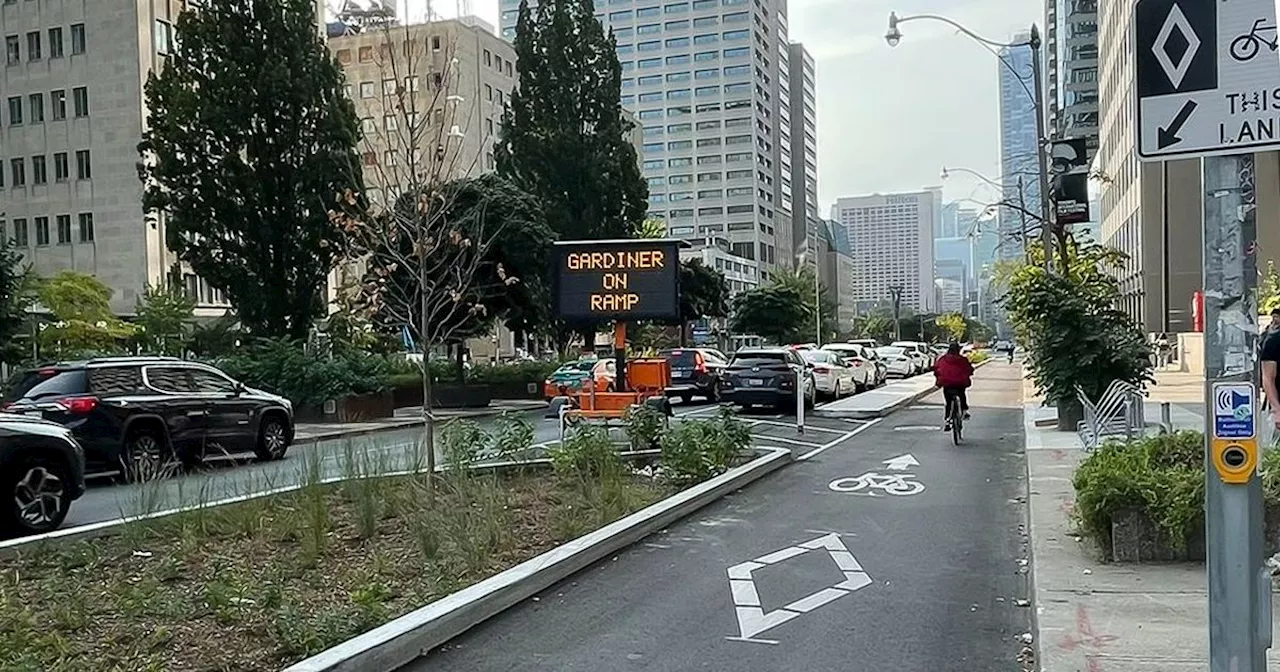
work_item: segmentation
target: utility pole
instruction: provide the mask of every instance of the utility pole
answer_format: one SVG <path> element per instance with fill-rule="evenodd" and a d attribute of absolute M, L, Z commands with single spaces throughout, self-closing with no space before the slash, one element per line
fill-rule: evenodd
<path fill-rule="evenodd" d="M 900 319 L 901 297 L 903 290 L 902 286 L 895 285 L 888 288 L 891 298 L 894 324 L 895 341 L 901 341 L 901 326 Z"/>
<path fill-rule="evenodd" d="M 1046 155 L 1045 151 L 1048 140 L 1045 130 L 1045 116 L 1044 93 L 1042 81 L 1041 40 L 1038 27 L 1033 24 L 1031 28 L 1031 36 L 1028 43 L 1032 52 L 1033 79 L 1035 91 L 1035 112 L 1036 116 L 1038 173 L 1042 224 L 1041 239 L 1045 258 L 1044 265 L 1047 274 L 1052 271 L 1052 246 L 1053 240 L 1049 200 Z"/>

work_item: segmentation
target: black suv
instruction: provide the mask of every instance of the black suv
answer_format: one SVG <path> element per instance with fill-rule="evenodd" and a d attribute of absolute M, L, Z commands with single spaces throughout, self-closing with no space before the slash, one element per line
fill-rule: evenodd
<path fill-rule="evenodd" d="M 293 405 L 285 398 L 246 387 L 212 366 L 170 358 L 148 357 L 112 357 L 42 366 L 26 372 L 8 398 L 4 411 L 47 419 L 69 428 L 84 449 L 89 473 L 120 472 L 130 479 L 144 479 L 161 474 L 175 460 L 191 467 L 207 457 L 253 451 L 259 459 L 274 460 L 283 457 L 294 436 Z"/>
<path fill-rule="evenodd" d="M 57 528 L 66 517 L 72 502 L 84 493 L 85 459 L 83 450 L 66 428 L 54 423 L 18 415 L 0 413 L 0 538 L 49 532 Z"/>
<path fill-rule="evenodd" d="M 659 354 L 667 359 L 671 368 L 671 384 L 666 390 L 666 397 L 679 397 L 683 403 L 689 403 L 695 395 L 703 397 L 712 402 L 719 401 L 719 384 L 721 373 L 727 364 L 724 358 L 714 351 L 701 348 L 683 348 L 664 351 Z"/>

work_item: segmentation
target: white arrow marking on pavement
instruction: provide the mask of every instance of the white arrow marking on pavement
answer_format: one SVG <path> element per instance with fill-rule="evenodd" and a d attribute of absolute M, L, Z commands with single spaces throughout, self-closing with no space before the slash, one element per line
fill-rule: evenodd
<path fill-rule="evenodd" d="M 920 464 L 912 454 L 905 454 L 883 461 L 887 468 L 893 470 L 904 470 L 914 466 L 919 466 Z"/>
<path fill-rule="evenodd" d="M 727 572 L 741 635 L 730 640 L 777 644 L 775 641 L 755 639 L 757 635 L 871 584 L 872 580 L 850 552 L 838 534 L 829 533 L 815 539 L 770 553 L 753 560 L 730 567 Z M 766 613 L 761 606 L 752 572 L 768 565 L 777 564 L 813 550 L 825 550 L 837 565 L 843 578 L 841 582 L 799 599 L 781 608 Z"/>

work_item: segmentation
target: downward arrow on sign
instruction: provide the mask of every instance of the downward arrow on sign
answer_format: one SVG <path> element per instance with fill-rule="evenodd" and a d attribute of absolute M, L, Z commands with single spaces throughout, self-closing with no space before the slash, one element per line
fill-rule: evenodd
<path fill-rule="evenodd" d="M 882 462 L 891 470 L 904 470 L 920 464 L 912 454 L 904 454 Z"/>
<path fill-rule="evenodd" d="M 1198 105 L 1195 100 L 1187 100 L 1178 111 L 1167 127 L 1157 127 L 1157 149 L 1163 149 L 1182 141 L 1178 134 Z"/>

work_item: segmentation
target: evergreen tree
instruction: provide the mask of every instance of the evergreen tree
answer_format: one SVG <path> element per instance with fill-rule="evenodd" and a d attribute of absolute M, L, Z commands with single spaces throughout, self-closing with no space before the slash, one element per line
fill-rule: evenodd
<path fill-rule="evenodd" d="M 514 46 L 520 73 L 518 86 L 504 115 L 501 140 L 495 151 L 498 172 L 519 184 L 543 203 L 547 219 L 562 239 L 630 238 L 642 223 L 647 209 L 648 193 L 629 134 L 632 124 L 621 117 L 621 68 L 616 55 L 616 42 L 611 32 L 607 37 L 595 17 L 593 0 L 543 0 L 535 12 L 522 0 Z"/>
<path fill-rule="evenodd" d="M 179 15 L 172 56 L 164 68 L 151 74 L 145 88 L 150 127 L 141 144 L 144 211 L 166 213 L 167 244 L 206 281 L 225 292 L 245 326 L 259 335 L 304 338 L 315 318 L 323 314 L 325 278 L 338 260 L 343 237 L 329 214 L 360 193 L 357 146 L 360 126 L 352 103 L 343 95 L 344 77 L 317 31 L 314 0 L 221 0 Z"/>

